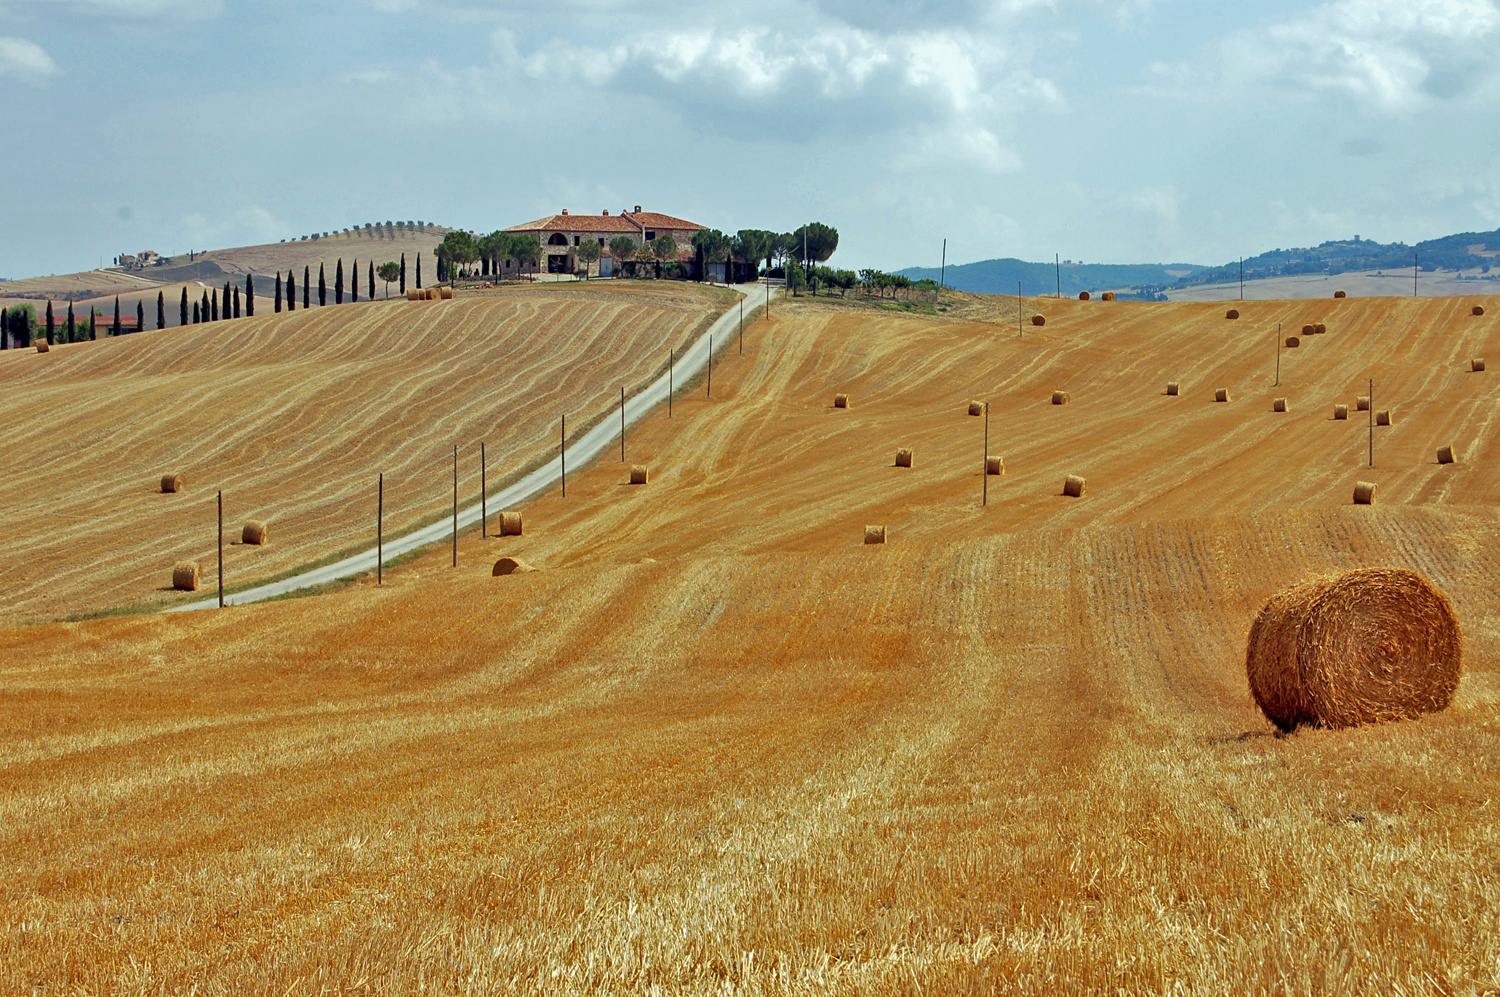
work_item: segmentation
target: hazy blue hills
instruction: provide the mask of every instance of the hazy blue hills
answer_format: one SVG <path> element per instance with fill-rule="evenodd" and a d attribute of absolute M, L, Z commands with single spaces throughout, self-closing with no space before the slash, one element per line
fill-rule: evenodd
<path fill-rule="evenodd" d="M 962 291 L 990 294 L 1016 294 L 1019 284 L 1023 294 L 1030 296 L 1057 293 L 1059 273 L 1062 293 L 1071 297 L 1079 292 L 1117 288 L 1171 286 L 1180 278 L 1203 270 L 1203 266 L 1187 264 L 1089 264 L 1063 263 L 1059 268 L 1053 263 L 1032 263 L 1014 259 L 997 259 L 947 267 L 944 279 L 947 286 Z M 926 278 L 939 280 L 939 268 L 914 267 L 897 272 L 914 280 Z"/>

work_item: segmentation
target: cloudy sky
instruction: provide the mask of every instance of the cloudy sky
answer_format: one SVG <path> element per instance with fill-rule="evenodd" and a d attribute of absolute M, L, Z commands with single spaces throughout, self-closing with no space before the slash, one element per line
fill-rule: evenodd
<path fill-rule="evenodd" d="M 422 220 L 486 231 L 565 209 L 595 213 L 639 204 L 727 230 L 827 221 L 842 232 L 836 264 L 892 268 L 937 262 L 943 237 L 956 263 L 1002 256 L 1094 262 L 1225 262 L 1242 254 L 1351 236 L 1408 241 L 1500 225 L 1500 0 L 1266 0 L 1253 4 L 1162 0 L 767 0 L 754 4 L 621 0 L 0 0 L 0 277 L 83 270 L 124 251 L 179 251 L 263 242 L 384 219 Z"/>

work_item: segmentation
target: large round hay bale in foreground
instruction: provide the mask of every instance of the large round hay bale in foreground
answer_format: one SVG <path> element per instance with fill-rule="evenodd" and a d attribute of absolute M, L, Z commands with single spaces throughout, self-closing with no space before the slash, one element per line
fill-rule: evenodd
<path fill-rule="evenodd" d="M 1315 326 L 1311 324 L 1305 324 L 1302 329 L 1302 336 L 1310 336 L 1316 334 Z"/>
<path fill-rule="evenodd" d="M 1231 401 L 1230 389 L 1226 388 L 1217 388 L 1215 392 L 1215 402 L 1227 402 Z"/>
<path fill-rule="evenodd" d="M 968 406 L 968 416 L 981 416 L 984 412 L 984 403 L 976 400 L 971 400 Z"/>
<path fill-rule="evenodd" d="M 1070 396 L 1068 392 L 1061 390 L 1054 390 L 1052 397 L 1052 405 L 1067 405 L 1070 401 Z"/>
<path fill-rule="evenodd" d="M 1168 396 L 1179 396 L 1180 392 L 1180 382 L 1175 381 L 1167 383 L 1166 394 Z"/>
<path fill-rule="evenodd" d="M 454 289 L 449 286 L 443 286 L 440 290 L 441 300 L 451 300 L 454 296 Z"/>
<path fill-rule="evenodd" d="M 37 339 L 35 343 L 36 352 L 44 354 L 50 352 L 51 346 L 47 343 L 45 339 Z"/>
<path fill-rule="evenodd" d="M 630 484 L 635 485 L 644 485 L 648 483 L 649 479 L 649 465 L 633 465 L 630 474 Z"/>
<path fill-rule="evenodd" d="M 1084 477 L 1075 475 L 1069 475 L 1065 480 L 1063 494 L 1068 497 L 1083 497 L 1086 486 L 1086 481 Z"/>
<path fill-rule="evenodd" d="M 495 564 L 492 570 L 492 577 L 501 577 L 513 574 L 535 571 L 536 569 L 524 560 L 519 558 L 507 556 L 499 559 Z"/>
<path fill-rule="evenodd" d="M 1452 445 L 1447 445 L 1438 449 L 1437 454 L 1437 459 L 1439 464 L 1451 464 L 1456 462 L 1456 451 Z"/>
<path fill-rule="evenodd" d="M 1334 293 L 1334 299 L 1342 299 L 1346 298 L 1346 292 L 1342 290 L 1339 290 Z"/>
<path fill-rule="evenodd" d="M 253 545 L 265 545 L 268 541 L 268 525 L 262 521 L 249 521 L 242 529 L 242 544 Z"/>
<path fill-rule="evenodd" d="M 1240 312 L 1236 309 L 1230 309 L 1226 314 L 1226 319 L 1233 320 L 1240 318 Z"/>
<path fill-rule="evenodd" d="M 1274 595 L 1261 610 L 1250 630 L 1245 665 L 1252 695 L 1267 718 L 1284 732 L 1305 725 L 1338 729 L 1415 717 L 1447 708 L 1456 690 L 1461 673 L 1462 635 L 1448 598 L 1419 575 L 1405 569 L 1376 568 L 1353 571 L 1336 578 L 1299 585 Z"/>
<path fill-rule="evenodd" d="M 1357 396 L 1357 400 L 1356 411 L 1366 411 L 1370 409 L 1371 401 L 1370 396 Z"/>
<path fill-rule="evenodd" d="M 1471 361 L 1471 372 L 1481 372 L 1485 371 L 1485 358 L 1473 358 Z"/>
<path fill-rule="evenodd" d="M 164 475 L 161 479 L 160 487 L 161 493 L 177 493 L 181 491 L 185 485 L 185 480 L 182 474 L 178 473 Z"/>
<path fill-rule="evenodd" d="M 1334 413 L 1333 418 L 1336 420 L 1348 420 L 1348 406 L 1345 404 L 1336 404 L 1334 407 Z"/>
<path fill-rule="evenodd" d="M 406 296 L 408 301 L 422 301 L 427 300 L 427 296 L 423 290 L 414 288 L 407 289 Z"/>
<path fill-rule="evenodd" d="M 434 287 L 425 288 L 425 300 L 440 300 L 443 298 L 440 288 Z"/>
<path fill-rule="evenodd" d="M 886 543 L 886 527 L 883 525 L 867 525 L 865 531 L 864 544 L 869 545 Z"/>
<path fill-rule="evenodd" d="M 1046 325 L 1046 320 L 1044 316 L 1039 314 L 1037 314 L 1032 317 L 1031 321 L 1034 326 L 1040 327 Z"/>
<path fill-rule="evenodd" d="M 1300 338 L 1295 336 L 1287 337 L 1285 344 L 1287 348 L 1299 348 L 1301 344 Z"/>
<path fill-rule="evenodd" d="M 1373 505 L 1376 487 L 1376 483 L 1358 481 L 1355 486 L 1353 498 L 1354 504 L 1361 505 Z"/>
<path fill-rule="evenodd" d="M 1392 424 L 1389 410 L 1379 410 L 1375 416 L 1375 422 L 1377 426 L 1389 426 Z"/>
<path fill-rule="evenodd" d="M 835 394 L 834 407 L 840 409 L 847 409 L 850 407 L 849 400 L 849 394 Z"/>
<path fill-rule="evenodd" d="M 1472 311 L 1472 315 L 1477 317 L 1485 315 L 1485 310 L 1483 306 L 1479 305 L 1474 305 Z"/>
<path fill-rule="evenodd" d="M 894 466 L 908 468 L 912 468 L 913 450 L 906 448 L 900 448 L 896 453 Z"/>
<path fill-rule="evenodd" d="M 200 570 L 197 562 L 179 562 L 173 568 L 173 588 L 178 590 L 195 591 L 199 588 L 200 580 Z"/>
<path fill-rule="evenodd" d="M 1083 301 L 1089 301 L 1091 297 L 1090 292 L 1084 291 L 1079 293 L 1078 300 Z"/>
<path fill-rule="evenodd" d="M 1314 326 L 1314 333 L 1319 335 L 1326 334 L 1327 330 L 1326 325 L 1322 323 L 1319 323 Z"/>
<path fill-rule="evenodd" d="M 1116 301 L 1116 294 L 1112 291 L 1106 291 L 1101 296 L 1102 301 L 1111 302 Z"/>
<path fill-rule="evenodd" d="M 1287 399 L 1283 397 L 1284 398 L 1277 398 L 1273 400 L 1273 411 L 1279 413 L 1284 413 L 1288 412 L 1288 406 Z"/>
<path fill-rule="evenodd" d="M 522 513 L 518 511 L 500 512 L 500 536 L 518 536 L 523 535 L 523 526 Z"/>
<path fill-rule="evenodd" d="M 1005 473 L 1004 460 L 1003 456 L 991 455 L 987 455 L 986 460 L 986 474 L 993 476 L 1003 476 Z"/>

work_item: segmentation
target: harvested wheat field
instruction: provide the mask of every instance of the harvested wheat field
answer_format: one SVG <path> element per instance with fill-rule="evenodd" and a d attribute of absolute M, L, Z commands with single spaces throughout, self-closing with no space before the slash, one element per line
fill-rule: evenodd
<path fill-rule="evenodd" d="M 1046 328 L 920 318 L 806 302 L 779 305 L 715 366 L 713 399 L 692 387 L 631 433 L 628 461 L 653 466 L 651 487 L 630 488 L 630 465 L 604 458 L 570 476 L 568 493 L 526 502 L 523 537 L 462 536 L 457 569 L 445 548 L 326 595 L 214 612 L 113 618 L 0 629 L 0 847 L 12 863 L 0 887 L 0 978 L 9 989 L 98 994 L 479 993 L 1471 993 L 1500 985 L 1500 887 L 1491 809 L 1500 786 L 1499 612 L 1493 386 L 1467 364 L 1492 338 L 1461 301 L 1250 302 L 1232 324 L 1217 305 L 1049 302 Z M 1303 581 L 1365 566 L 1414 569 L 1449 599 L 1464 634 L 1463 674 L 1450 708 L 1415 721 L 1278 736 L 1249 693 L 1244 662 L 1250 624 L 1272 594 Z M 1378 431 L 1376 467 L 1364 468 L 1365 427 L 1326 414 L 1369 379 L 1403 419 Z M 1338 312 L 1338 349 L 1301 349 L 1272 386 L 1276 323 Z M 982 509 L 983 423 L 964 414 L 970 398 L 991 402 L 990 445 L 1007 463 Z M 1380 506 L 1350 505 L 1355 476 L 1380 484 Z M 1063 499 L 1058 484 L 1070 473 L 1088 477 L 1088 499 Z M 294 544 L 285 514 L 275 512 L 271 554 Z M 897 445 L 921 451 L 911 471 L 889 466 Z M 862 400 L 845 413 L 827 407 L 834 387 Z M 1434 442 L 1453 443 L 1464 462 L 1439 466 Z M 867 524 L 887 524 L 889 543 L 864 545 Z M 1159 386 L 1177 376 L 1196 388 L 1173 400 Z M 494 577 L 502 556 L 539 569 Z M 1058 409 L 1047 394 L 1061 382 L 1076 400 Z M 1274 415 L 1273 394 L 1299 403 Z M 187 466 L 189 496 L 205 477 Z"/>
<path fill-rule="evenodd" d="M 251 518 L 276 522 L 276 545 L 227 548 L 226 572 L 237 584 L 265 578 L 373 541 L 377 474 L 386 474 L 386 529 L 391 532 L 438 514 L 451 503 L 451 447 L 487 441 L 492 485 L 555 453 L 560 416 L 580 427 L 610 411 L 620 389 L 645 383 L 728 304 L 729 292 L 677 285 L 619 285 L 609 288 L 527 287 L 470 296 L 416 310 L 403 301 L 361 303 L 58 346 L 45 357 L 26 351 L 0 352 L 0 418 L 9 428 L 6 461 L 29 472 L 0 476 L 1 622 L 92 612 L 123 604 L 156 605 L 166 598 L 171 566 L 177 560 L 213 561 L 216 491 L 223 489 L 228 522 Z M 166 472 L 183 473 L 188 484 L 180 494 L 163 495 L 158 482 Z"/>

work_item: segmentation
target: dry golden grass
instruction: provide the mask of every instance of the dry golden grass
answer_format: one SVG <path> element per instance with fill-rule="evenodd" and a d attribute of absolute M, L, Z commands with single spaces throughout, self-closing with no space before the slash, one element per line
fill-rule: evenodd
<path fill-rule="evenodd" d="M 609 459 L 570 476 L 569 494 L 529 502 L 525 537 L 463 536 L 457 570 L 445 550 L 328 596 L 179 617 L 134 617 L 0 630 L 0 851 L 13 858 L 0 886 L 0 990 L 94 994 L 483 993 L 1474 993 L 1496 986 L 1500 961 L 1492 804 L 1500 785 L 1496 472 L 1483 458 L 1439 468 L 1430 441 L 1451 438 L 1467 454 L 1494 453 L 1495 389 L 1463 370 L 1488 333 L 1449 325 L 1441 303 L 1340 302 L 1340 350 L 1304 349 L 1274 389 L 1265 360 L 1278 310 L 1250 302 L 1236 324 L 1214 306 L 1052 304 L 1045 334 L 792 305 L 716 367 L 713 400 L 694 394 L 632 432 L 629 458 L 659 469 L 650 489 L 631 489 Z M 1246 688 L 1245 633 L 1267 595 L 1303 577 L 1367 564 L 1412 568 L 1444 590 L 1463 624 L 1467 666 L 1452 708 L 1416 722 L 1276 737 Z M 1362 383 L 1367 369 L 1404 415 L 1364 471 L 1361 428 L 1327 419 L 1327 405 Z M 988 397 L 1008 470 L 980 509 L 983 432 L 960 405 Z M 1199 384 L 1231 385 L 1243 405 L 1158 395 L 1168 370 Z M 1355 509 L 1347 490 L 1354 473 L 1380 480 L 1382 505 Z M 912 472 L 890 473 L 893 435 L 924 453 Z M 1091 479 L 1088 501 L 1066 501 L 1056 486 L 1074 468 Z M 833 419 L 826 406 L 832 384 L 871 400 Z M 1080 400 L 1056 410 L 1045 394 L 1065 371 Z M 491 578 L 499 556 L 521 557 L 543 571 Z M 865 547 L 859 529 L 886 522 L 893 542 Z M 1307 401 L 1273 416 L 1272 391 Z"/>

